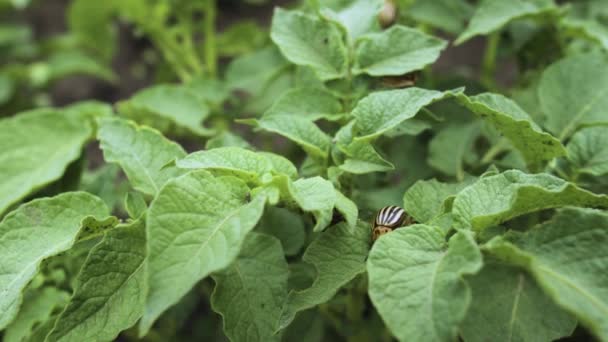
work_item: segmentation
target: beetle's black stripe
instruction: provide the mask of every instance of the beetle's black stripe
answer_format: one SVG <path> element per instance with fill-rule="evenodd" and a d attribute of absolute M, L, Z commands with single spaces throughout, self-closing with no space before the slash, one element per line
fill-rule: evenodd
<path fill-rule="evenodd" d="M 398 207 L 393 212 L 390 217 L 387 223 L 392 226 L 396 226 L 400 225 L 403 220 L 404 214 L 405 213 L 403 209 Z"/>
<path fill-rule="evenodd" d="M 399 225 L 403 220 L 405 212 L 403 209 L 397 206 L 389 206 L 382 208 L 379 212 L 376 217 L 375 224 L 388 227 L 395 227 Z"/>

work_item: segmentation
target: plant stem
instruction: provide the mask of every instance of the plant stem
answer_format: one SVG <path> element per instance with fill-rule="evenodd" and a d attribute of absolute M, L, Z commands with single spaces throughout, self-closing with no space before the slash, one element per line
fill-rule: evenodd
<path fill-rule="evenodd" d="M 497 155 L 504 151 L 508 146 L 509 141 L 505 138 L 503 138 L 490 148 L 483 156 L 480 162 L 482 166 L 483 165 L 491 163 Z"/>
<path fill-rule="evenodd" d="M 216 9 L 216 5 L 215 0 L 207 0 L 207 4 L 205 12 L 204 28 L 205 40 L 204 45 L 205 61 L 208 72 L 210 77 L 215 78 L 217 75 L 217 57 L 216 44 L 215 29 Z"/>
<path fill-rule="evenodd" d="M 493 32 L 488 38 L 483 58 L 482 72 L 480 82 L 486 87 L 490 90 L 495 90 L 497 87 L 495 79 L 496 63 L 497 51 L 500 39 L 500 35 L 499 32 Z"/>

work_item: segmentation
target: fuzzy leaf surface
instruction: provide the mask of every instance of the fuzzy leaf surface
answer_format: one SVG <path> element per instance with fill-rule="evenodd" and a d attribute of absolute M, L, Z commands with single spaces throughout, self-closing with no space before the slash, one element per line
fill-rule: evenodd
<path fill-rule="evenodd" d="M 211 298 L 212 308 L 223 317 L 225 334 L 233 341 L 281 341 L 281 334 L 274 334 L 276 323 L 281 313 L 282 305 L 287 295 L 288 266 L 283 254 L 280 242 L 275 238 L 266 234 L 252 233 L 247 236 L 244 242 L 240 253 L 236 260 L 226 269 L 213 275 L 216 286 Z"/>
<path fill-rule="evenodd" d="M 488 250 L 506 261 L 523 267 L 529 271 L 543 290 L 560 306 L 577 317 L 580 323 L 587 328 L 600 340 L 608 340 L 608 253 L 605 247 L 608 242 L 608 216 L 605 212 L 589 209 L 577 209 L 571 208 L 560 211 L 549 221 L 533 228 L 525 233 L 518 233 L 496 238 L 489 243 Z"/>
<path fill-rule="evenodd" d="M 538 92 L 541 107 L 546 117 L 545 127 L 562 141 L 569 137 L 581 126 L 608 123 L 608 117 L 605 111 L 608 105 L 608 57 L 600 53 L 588 53 L 571 56 L 563 59 L 546 68 L 542 75 L 539 85 Z"/>
<path fill-rule="evenodd" d="M 485 35 L 500 29 L 512 21 L 517 19 L 536 16 L 542 16 L 558 10 L 552 0 L 514 0 L 506 2 L 501 0 L 483 0 L 475 12 L 467 28 L 456 40 L 456 44 L 460 44 L 477 35 Z"/>
<path fill-rule="evenodd" d="M 353 71 L 357 74 L 364 73 L 373 76 L 402 75 L 413 71 L 422 69 L 437 60 L 441 51 L 447 46 L 446 42 L 438 38 L 426 34 L 418 30 L 399 25 L 396 25 L 387 30 L 377 33 L 367 35 L 361 38 L 358 43 L 355 54 L 356 58 L 356 64 Z"/>
<path fill-rule="evenodd" d="M 357 120 L 355 127 L 360 136 L 356 139 L 371 140 L 381 135 L 402 123 L 402 122 L 415 116 L 423 107 L 441 99 L 458 91 L 453 91 L 443 92 L 412 87 L 412 88 L 392 90 L 380 91 L 372 93 L 358 102 L 352 113 Z"/>
<path fill-rule="evenodd" d="M 271 26 L 271 38 L 279 48 L 285 57 L 294 64 L 311 67 L 322 80 L 330 80 L 345 76 L 347 67 L 347 51 L 339 29 L 331 23 L 298 11 L 289 11 L 279 8 L 275 8 Z"/>
<path fill-rule="evenodd" d="M 471 300 L 470 289 L 463 280 L 463 276 L 477 272 L 482 266 L 481 254 L 472 236 L 466 232 L 457 232 L 446 245 L 444 233 L 437 228 L 425 225 L 417 225 L 398 229 L 378 239 L 371 250 L 367 263 L 369 282 L 369 294 L 372 302 L 395 337 L 401 341 L 453 341 L 458 333 L 458 325 L 464 317 Z"/>
<path fill-rule="evenodd" d="M 481 271 L 467 280 L 472 292 L 472 301 L 466 317 L 461 326 L 462 337 L 466 341 L 477 342 L 503 340 L 514 341 L 553 341 L 571 334 L 576 326 L 576 319 L 555 304 L 553 300 L 539 288 L 534 279 L 522 269 L 490 259 L 486 261 Z"/>
<path fill-rule="evenodd" d="M 133 187 L 146 194 L 153 195 L 157 194 L 162 185 L 170 179 L 180 175 L 184 172 L 172 166 L 165 167 L 167 163 L 177 158 L 185 156 L 185 152 L 181 146 L 167 139 L 156 130 L 143 126 L 138 126 L 132 122 L 115 118 L 101 118 L 99 122 L 98 138 L 106 161 L 119 164 L 124 171 Z"/>
<path fill-rule="evenodd" d="M 99 198 L 84 192 L 67 192 L 52 198 L 37 199 L 25 204 L 8 214 L 0 223 L 0 257 L 3 261 L 0 267 L 0 323 L 0 329 L 6 327 L 16 315 L 22 300 L 22 291 L 38 270 L 39 265 L 45 259 L 70 249 L 75 242 L 81 226 L 81 221 L 85 216 L 105 217 L 109 216 L 109 210 Z"/>
<path fill-rule="evenodd" d="M 91 125 L 81 117 L 74 115 L 68 115 L 60 110 L 45 109 L 21 113 L 12 117 L 0 119 L 0 214 L 4 212 L 9 206 L 19 201 L 32 192 L 61 177 L 70 163 L 78 158 L 85 143 L 90 137 L 92 133 Z"/>
<path fill-rule="evenodd" d="M 485 93 L 470 97 L 463 95 L 457 97 L 465 106 L 485 120 L 491 123 L 499 132 L 510 140 L 513 145 L 523 156 L 530 169 L 537 169 L 547 162 L 557 157 L 565 155 L 566 151 L 564 147 L 558 139 L 547 133 L 542 131 L 529 115 L 513 101 L 507 98 L 502 95 L 490 93 Z"/>
<path fill-rule="evenodd" d="M 47 337 L 47 341 L 107 341 L 115 339 L 120 332 L 134 325 L 143 313 L 147 290 L 145 266 L 146 256 L 146 240 L 145 221 L 141 219 L 130 224 L 120 226 L 108 232 L 99 243 L 92 248 L 77 278 L 77 285 L 70 301 L 57 320 L 53 329 Z"/>
<path fill-rule="evenodd" d="M 339 224 L 329 228 L 318 236 L 309 246 L 303 256 L 303 261 L 315 267 L 317 271 L 317 277 L 309 288 L 298 290 L 293 290 L 289 293 L 286 304 L 283 309 L 277 330 L 283 329 L 291 323 L 298 312 L 314 307 L 331 299 L 339 289 L 355 277 L 365 271 L 365 260 L 369 251 L 371 229 L 369 225 L 360 221 L 353 231 L 345 224 Z"/>
<path fill-rule="evenodd" d="M 247 203 L 249 190 L 243 181 L 233 177 L 215 177 L 206 170 L 197 170 L 167 182 L 148 209 L 147 220 L 147 228 L 149 249 L 148 274 L 149 292 L 143 317 L 140 323 L 140 334 L 144 335 L 161 313 L 179 301 L 197 282 L 212 273 L 228 266 L 237 256 L 247 233 L 254 227 L 262 215 L 266 199 L 262 196 L 255 197 L 251 202 Z"/>
<path fill-rule="evenodd" d="M 566 206 L 587 206 L 608 208 L 608 196 L 595 194 L 580 188 L 573 184 L 548 174 L 526 174 L 517 170 L 510 170 L 497 175 L 481 178 L 474 184 L 461 191 L 455 198 L 452 211 L 456 224 L 460 227 L 471 227 L 476 230 L 482 230 L 488 227 L 499 224 L 512 218 L 528 213 L 544 209 Z"/>

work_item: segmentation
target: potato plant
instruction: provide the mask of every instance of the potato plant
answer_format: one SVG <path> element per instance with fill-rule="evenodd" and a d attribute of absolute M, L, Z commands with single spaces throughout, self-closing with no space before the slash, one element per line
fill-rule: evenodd
<path fill-rule="evenodd" d="M 54 36 L 37 35 L 19 16 L 45 2 L 5 1 L 0 4 L 0 113 L 0 329 L 4 341 L 440 341 L 499 341 L 608 340 L 608 10 L 606 0 L 565 1 L 541 0 L 311 0 L 292 2 L 190 0 L 73 0 L 65 10 L 67 31 Z M 146 86 L 106 102 L 93 95 L 58 105 L 51 94 L 58 82 L 70 82 L 71 76 L 84 74 L 108 88 L 117 87 L 130 75 L 113 68 L 112 62 L 125 46 L 119 37 L 125 33 L 145 46 L 131 71 L 147 79 Z M 404 208 L 408 221 L 371 241 L 377 212 L 388 205 Z M 221 21 L 235 8 L 262 13 L 260 18 Z"/>

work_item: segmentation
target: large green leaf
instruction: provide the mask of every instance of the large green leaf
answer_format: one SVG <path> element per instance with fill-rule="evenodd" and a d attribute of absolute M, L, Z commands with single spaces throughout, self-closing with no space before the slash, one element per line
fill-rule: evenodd
<path fill-rule="evenodd" d="M 228 266 L 237 256 L 245 236 L 256 224 L 262 214 L 266 200 L 263 196 L 257 196 L 248 204 L 249 190 L 243 181 L 233 177 L 215 177 L 204 170 L 189 173 L 166 183 L 150 206 L 147 216 L 147 224 L 149 247 L 149 291 L 145 311 L 140 324 L 140 334 L 144 335 L 161 313 L 177 302 L 200 280 L 212 273 Z"/>
<path fill-rule="evenodd" d="M 540 286 L 558 305 L 575 315 L 583 325 L 589 329 L 601 340 L 608 340 L 608 251 L 605 246 L 608 242 L 608 215 L 604 212 L 588 209 L 566 209 L 555 215 L 553 219 L 525 233 L 515 233 L 492 240 L 487 247 L 490 252 L 509 262 L 526 268 L 536 280 Z"/>
<path fill-rule="evenodd" d="M 380 33 L 370 34 L 361 38 L 358 42 L 355 54 L 357 60 L 353 71 L 357 74 L 365 73 L 373 76 L 396 75 L 402 75 L 413 71 L 422 69 L 433 62 L 438 58 L 440 53 L 447 45 L 445 41 L 408 27 L 398 25 Z"/>
<path fill-rule="evenodd" d="M 549 161 L 556 157 L 565 155 L 566 151 L 558 139 L 540 129 L 528 114 L 513 101 L 499 94 L 485 93 L 479 95 L 468 97 L 463 94 L 457 97 L 459 101 L 472 111 L 493 125 L 501 134 L 508 138 L 523 156 L 531 170 L 538 169 Z"/>
<path fill-rule="evenodd" d="M 317 158 L 327 159 L 331 138 L 309 119 L 301 117 L 288 115 L 272 115 L 258 120 L 246 120 L 242 122 L 253 124 L 264 130 L 276 133 L 283 136 L 299 145 L 309 154 Z"/>
<path fill-rule="evenodd" d="M 386 172 L 394 169 L 394 165 L 382 157 L 369 142 L 363 141 L 353 141 L 346 149 L 347 158 L 343 161 L 345 162 L 339 166 L 340 169 L 347 172 L 355 174 L 362 174 L 374 172 Z"/>
<path fill-rule="evenodd" d="M 3 337 L 3 341 L 8 342 L 22 342 L 31 334 L 35 327 L 46 322 L 51 319 L 52 313 L 58 309 L 62 308 L 68 303 L 70 295 L 69 293 L 53 287 L 45 287 L 41 289 L 36 289 L 26 292 L 23 299 L 23 304 L 18 314 L 13 322 L 7 326 Z"/>
<path fill-rule="evenodd" d="M 282 305 L 287 295 L 287 287 L 288 269 L 280 243 L 275 237 L 258 233 L 250 233 L 245 240 L 238 258 L 226 269 L 213 275 L 216 286 L 211 298 L 212 308 L 223 317 L 224 325 L 224 331 L 231 341 L 281 341 L 281 336 L 275 333 L 276 323 L 280 316 Z"/>
<path fill-rule="evenodd" d="M 314 69 L 318 76 L 323 80 L 337 79 L 346 75 L 347 67 L 347 51 L 340 30 L 331 23 L 298 11 L 287 11 L 280 8 L 276 8 L 272 19 L 271 38 L 279 48 L 285 57 L 293 63 L 299 65 L 308 66 Z"/>
<path fill-rule="evenodd" d="M 414 218 L 417 222 L 426 223 L 451 208 L 451 204 L 456 194 L 471 184 L 475 178 L 470 178 L 460 183 L 442 183 L 434 179 L 430 180 L 419 180 L 408 189 L 404 195 L 403 201 L 406 212 Z"/>
<path fill-rule="evenodd" d="M 322 7 L 319 12 L 327 18 L 341 25 L 346 31 L 351 42 L 360 36 L 378 27 L 377 16 L 383 5 L 383 0 L 350 0 L 348 1 L 320 1 L 319 3 Z"/>
<path fill-rule="evenodd" d="M 73 245 L 80 230 L 80 222 L 85 216 L 105 217 L 109 215 L 109 210 L 99 198 L 83 192 L 62 193 L 54 198 L 37 199 L 21 206 L 16 210 L 8 214 L 0 223 L 0 257 L 2 261 L 0 283 L 0 329 L 4 328 L 15 316 L 21 304 L 22 290 L 35 275 L 41 262 L 45 259 L 67 250 Z"/>
<path fill-rule="evenodd" d="M 118 163 L 124 171 L 133 187 L 146 194 L 155 195 L 163 185 L 170 179 L 178 176 L 183 172 L 174 167 L 165 167 L 168 162 L 185 155 L 184 150 L 177 144 L 165 138 L 157 131 L 144 126 L 141 127 L 132 122 L 115 118 L 101 118 L 99 122 L 98 138 L 100 142 L 100 146 L 104 153 L 104 159 L 108 162 Z"/>
<path fill-rule="evenodd" d="M 276 47 L 271 46 L 240 57 L 233 60 L 228 66 L 226 72 L 226 83 L 230 89 L 245 91 L 253 96 L 261 94 L 271 82 L 288 64 Z"/>
<path fill-rule="evenodd" d="M 480 272 L 467 280 L 472 290 L 472 301 L 466 316 L 460 327 L 462 338 L 468 342 L 501 341 L 553 341 L 571 334 L 576 326 L 576 320 L 554 303 L 552 299 L 539 288 L 534 279 L 521 268 L 515 267 L 491 259 L 484 261 L 484 266 Z"/>
<path fill-rule="evenodd" d="M 472 154 L 472 147 L 476 139 L 480 133 L 480 126 L 478 122 L 474 121 L 473 122 L 457 123 L 450 124 L 437 133 L 429 143 L 429 149 L 428 164 L 434 168 L 448 175 L 456 177 L 459 181 L 464 179 L 464 158 Z"/>
<path fill-rule="evenodd" d="M 294 212 L 285 208 L 271 207 L 265 211 L 263 216 L 257 226 L 257 231 L 273 236 L 280 240 L 285 255 L 290 256 L 297 255 L 305 244 L 306 236 L 306 230 L 304 222 L 300 213 Z"/>
<path fill-rule="evenodd" d="M 314 121 L 322 118 L 331 119 L 338 117 L 342 110 L 342 105 L 339 100 L 328 91 L 316 88 L 296 88 L 287 91 L 277 100 L 269 110 L 264 113 L 265 118 L 274 115 L 285 115 L 303 117 Z"/>
<path fill-rule="evenodd" d="M 595 176 L 601 176 L 608 173 L 608 127 L 604 126 L 584 128 L 573 135 L 567 146 L 568 154 L 568 158 L 572 163 L 577 173 L 582 174 L 587 174 Z"/>
<path fill-rule="evenodd" d="M 185 86 L 177 85 L 155 85 L 139 92 L 127 100 L 122 101 L 117 104 L 120 113 L 127 116 L 137 122 L 158 129 L 162 132 L 166 132 L 177 129 L 201 136 L 205 136 L 210 135 L 211 131 L 201 125 L 203 121 L 209 114 L 209 109 L 204 99 L 200 97 L 191 89 Z"/>
<path fill-rule="evenodd" d="M 91 249 L 87 258 L 77 278 L 77 285 L 70 301 L 57 320 L 54 327 L 47 337 L 47 341 L 75 341 L 92 340 L 107 341 L 114 340 L 120 332 L 134 325 L 143 313 L 147 290 L 145 265 L 146 255 L 146 240 L 145 221 L 141 219 L 127 225 L 121 225 L 107 232 L 101 241 Z"/>
<path fill-rule="evenodd" d="M 432 1 L 422 0 L 416 0 L 407 10 L 404 14 L 411 17 L 415 20 L 446 31 L 450 33 L 457 34 L 464 30 L 465 23 L 473 12 L 473 7 L 465 0 L 436 0 Z"/>
<path fill-rule="evenodd" d="M 483 0 L 475 12 L 467 28 L 456 40 L 456 44 L 460 44 L 469 39 L 477 35 L 485 35 L 500 29 L 505 26 L 510 22 L 517 19 L 536 16 L 543 16 L 558 10 L 552 0 L 513 0 L 509 1 L 497 0 Z"/>
<path fill-rule="evenodd" d="M 471 234 L 463 231 L 451 237 L 448 245 L 442 231 L 435 227 L 424 225 L 415 225 L 386 234 L 376 241 L 370 253 L 367 263 L 369 279 L 369 294 L 372 302 L 393 334 L 401 341 L 453 341 L 456 337 L 460 321 L 464 318 L 471 299 L 470 290 L 464 281 L 463 276 L 477 272 L 482 266 L 481 254 Z"/>
<path fill-rule="evenodd" d="M 565 58 L 553 64 L 543 72 L 538 91 L 541 107 L 546 116 L 546 128 L 557 136 L 563 141 L 569 137 L 581 126 L 602 123 L 608 123 L 608 117 L 604 109 L 608 107 L 608 56 L 598 53 L 588 53 Z"/>
<path fill-rule="evenodd" d="M 270 172 L 273 168 L 269 160 L 264 156 L 255 152 L 243 148 L 235 147 L 223 147 L 204 151 L 200 151 L 192 153 L 183 158 L 176 161 L 176 165 L 180 168 L 187 169 L 205 169 L 216 170 L 228 173 L 232 173 L 247 180 L 256 180 L 263 175 Z"/>
<path fill-rule="evenodd" d="M 306 289 L 298 290 L 292 290 L 289 294 L 278 325 L 278 330 L 283 329 L 288 326 L 299 312 L 330 300 L 340 288 L 357 276 L 365 271 L 365 260 L 368 253 L 370 241 L 370 229 L 369 225 L 360 221 L 353 231 L 345 224 L 340 224 L 329 228 L 310 244 L 303 256 L 303 260 L 316 268 L 317 276 L 312 285 Z"/>
<path fill-rule="evenodd" d="M 447 96 L 451 96 L 460 90 L 443 92 L 418 88 L 414 88 L 380 91 L 372 93 L 358 102 L 351 114 L 357 119 L 355 128 L 361 136 L 357 139 L 371 140 L 379 136 L 397 126 L 404 121 L 413 117 L 425 106 L 442 99 Z"/>
<path fill-rule="evenodd" d="M 21 113 L 13 117 L 0 120 L 0 214 L 6 210 L 10 205 L 22 199 L 28 194 L 61 177 L 70 163 L 78 158 L 85 143 L 93 132 L 89 122 L 78 116 L 68 114 L 59 110 L 48 109 Z"/>
<path fill-rule="evenodd" d="M 294 182 L 290 189 L 290 195 L 300 208 L 307 212 L 311 212 L 316 218 L 315 231 L 321 230 L 328 226 L 331 220 L 334 206 L 335 206 L 337 199 L 336 191 L 331 182 L 322 178 L 317 176 L 312 178 L 300 179 Z"/>
<path fill-rule="evenodd" d="M 561 21 L 561 25 L 568 30 L 598 43 L 604 50 L 608 50 L 608 28 L 604 25 L 594 20 L 586 19 L 588 20 L 582 19 L 568 18 Z"/>
<path fill-rule="evenodd" d="M 452 211 L 456 224 L 460 227 L 470 227 L 476 230 L 481 230 L 491 226 L 496 225 L 515 217 L 539 210 L 564 206 L 588 206 L 608 208 L 608 195 L 598 195 L 580 188 L 573 184 L 548 174 L 538 174 L 530 175 L 517 170 L 511 170 L 500 174 L 479 179 L 478 182 L 461 191 L 455 198 Z"/>

